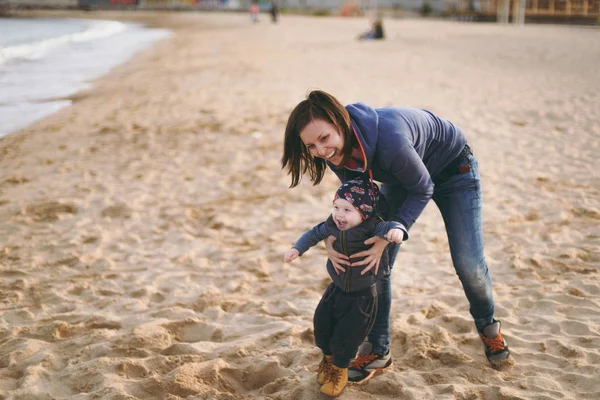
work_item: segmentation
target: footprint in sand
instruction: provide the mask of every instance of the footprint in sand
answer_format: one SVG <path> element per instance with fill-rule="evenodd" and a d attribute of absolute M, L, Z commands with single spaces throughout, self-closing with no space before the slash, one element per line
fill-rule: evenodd
<path fill-rule="evenodd" d="M 34 315 L 30 311 L 26 310 L 11 310 L 4 312 L 3 317 L 4 320 L 13 326 L 17 326 L 31 322 L 34 318 Z"/>
<path fill-rule="evenodd" d="M 50 222 L 58 219 L 60 214 L 77 214 L 77 207 L 71 204 L 51 201 L 49 202 L 45 202 L 24 206 L 18 214 L 18 215 L 30 218 L 36 221 Z"/>
<path fill-rule="evenodd" d="M 3 182 L 3 184 L 12 185 L 17 185 L 27 183 L 31 181 L 28 178 L 20 176 L 10 176 L 12 177 L 6 178 Z"/>
<path fill-rule="evenodd" d="M 154 293 L 150 296 L 150 300 L 153 302 L 158 303 L 164 302 L 166 298 L 162 293 L 156 292 L 158 293 Z"/>
<path fill-rule="evenodd" d="M 103 387 L 105 380 L 104 376 L 102 372 L 91 367 L 74 368 L 68 373 L 61 376 L 58 380 L 61 384 L 68 386 L 75 393 L 90 393 L 98 390 Z"/>
<path fill-rule="evenodd" d="M 596 220 L 596 221 L 600 220 L 600 210 L 590 208 L 586 208 L 581 207 L 577 208 L 574 208 L 570 211 L 577 217 L 583 218 L 591 220 Z"/>
<path fill-rule="evenodd" d="M 132 211 L 126 204 L 119 203 L 121 204 L 117 204 L 107 207 L 101 211 L 101 217 L 118 218 L 126 219 L 131 217 Z"/>
<path fill-rule="evenodd" d="M 117 374 L 126 378 L 131 379 L 137 379 L 142 378 L 148 375 L 149 371 L 144 365 L 139 364 L 131 362 L 122 362 L 116 366 L 115 370 Z"/>
<path fill-rule="evenodd" d="M 265 360 L 261 362 L 253 363 L 248 369 L 237 370 L 243 374 L 242 379 L 243 385 L 245 390 L 255 390 L 261 388 L 278 379 L 292 375 L 293 371 L 287 368 L 281 366 L 278 360 Z"/>
<path fill-rule="evenodd" d="M 187 320 L 169 323 L 162 326 L 175 336 L 178 341 L 189 343 L 193 343 L 203 341 L 221 342 L 222 338 L 222 330 L 216 325 L 198 320 L 192 319 L 185 319 Z"/>
<path fill-rule="evenodd" d="M 161 352 L 161 354 L 166 356 L 189 355 L 199 355 L 203 353 L 193 345 L 186 343 L 175 343 Z"/>

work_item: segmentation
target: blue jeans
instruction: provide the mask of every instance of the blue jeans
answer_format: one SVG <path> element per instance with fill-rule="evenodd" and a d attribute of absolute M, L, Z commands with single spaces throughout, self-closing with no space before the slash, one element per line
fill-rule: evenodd
<path fill-rule="evenodd" d="M 467 155 L 462 162 L 471 164 L 471 172 L 455 175 L 442 182 L 436 182 L 433 199 L 440 211 L 445 224 L 453 265 L 463 287 L 466 296 L 470 304 L 470 311 L 477 327 L 483 327 L 493 322 L 494 306 L 491 280 L 484 257 L 483 246 L 481 188 L 477 162 L 473 155 Z M 391 274 L 382 278 L 379 288 L 378 311 L 373 327 L 368 336 L 368 341 L 372 343 L 374 353 L 386 354 L 390 345 Z M 406 192 L 400 185 L 381 184 L 381 191 L 388 201 L 391 210 L 397 210 L 406 198 Z M 390 250 L 390 267 L 394 264 L 400 245 L 396 244 Z"/>

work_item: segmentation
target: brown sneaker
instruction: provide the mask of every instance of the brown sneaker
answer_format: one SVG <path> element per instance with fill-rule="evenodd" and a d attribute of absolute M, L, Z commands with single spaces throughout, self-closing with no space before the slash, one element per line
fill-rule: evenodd
<path fill-rule="evenodd" d="M 479 335 L 484 345 L 486 357 L 494 369 L 502 369 L 505 367 L 513 365 L 513 363 L 508 346 L 501 333 L 501 325 L 500 321 L 494 320 L 491 324 L 478 331 Z"/>
<path fill-rule="evenodd" d="M 340 395 L 344 389 L 347 384 L 348 380 L 348 368 L 339 368 L 334 365 L 331 365 L 330 372 L 327 380 L 321 387 L 320 391 L 325 394 L 329 396 L 336 397 Z"/>
<path fill-rule="evenodd" d="M 324 355 L 323 358 L 319 364 L 318 371 L 317 380 L 320 385 L 323 385 L 328 379 L 327 380 L 332 364 L 332 356 L 330 355 Z"/>

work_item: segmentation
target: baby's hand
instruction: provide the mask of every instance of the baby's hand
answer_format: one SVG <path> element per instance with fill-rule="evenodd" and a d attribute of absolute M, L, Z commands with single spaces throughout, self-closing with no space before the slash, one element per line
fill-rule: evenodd
<path fill-rule="evenodd" d="M 292 248 L 285 253 L 284 257 L 284 261 L 286 262 L 290 262 L 297 258 L 299 256 L 299 252 L 297 249 L 293 248 Z"/>
<path fill-rule="evenodd" d="M 402 243 L 404 235 L 404 231 L 400 229 L 396 228 L 391 230 L 385 235 L 385 237 L 389 242 L 398 243 Z"/>

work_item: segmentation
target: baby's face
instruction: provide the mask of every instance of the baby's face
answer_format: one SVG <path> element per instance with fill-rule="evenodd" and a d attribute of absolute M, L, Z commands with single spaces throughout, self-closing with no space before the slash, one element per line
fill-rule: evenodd
<path fill-rule="evenodd" d="M 333 205 L 333 209 L 332 216 L 335 223 L 339 230 L 347 230 L 357 226 L 363 221 L 361 214 L 358 211 L 350 202 L 344 199 L 339 198 L 334 201 Z"/>

